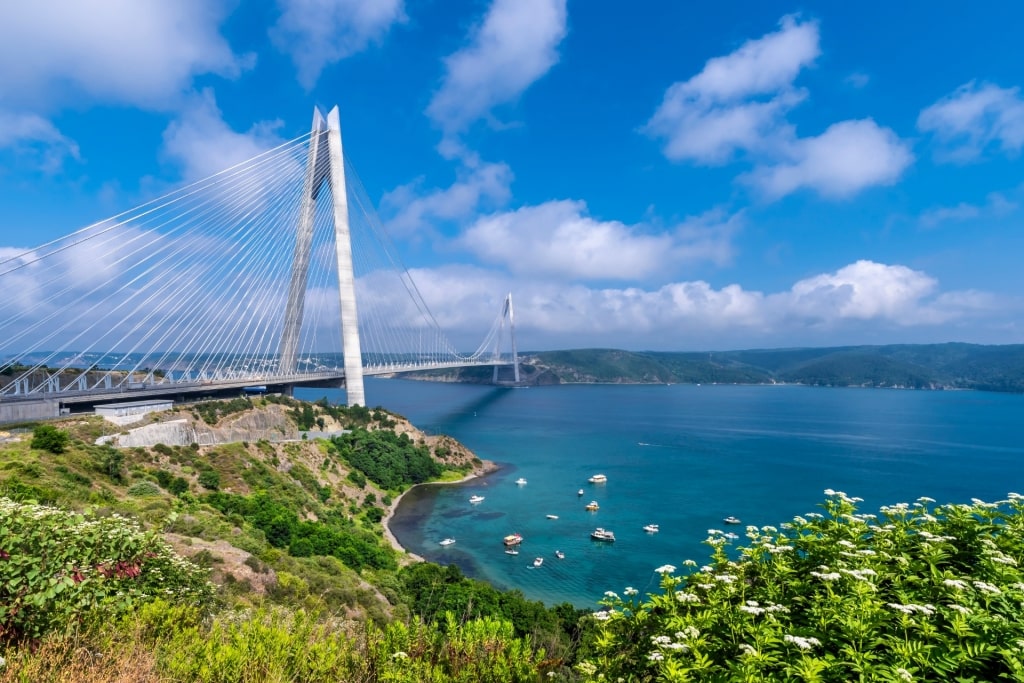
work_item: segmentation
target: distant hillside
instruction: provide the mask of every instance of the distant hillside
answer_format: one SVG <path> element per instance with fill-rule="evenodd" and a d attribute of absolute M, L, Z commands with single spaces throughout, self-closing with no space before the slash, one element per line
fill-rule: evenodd
<path fill-rule="evenodd" d="M 534 385 L 565 383 L 793 383 L 820 386 L 853 386 L 931 389 L 970 389 L 1016 392 L 1024 392 L 1024 345 L 989 346 L 959 343 L 941 344 L 745 350 L 718 352 L 634 352 L 611 349 L 582 349 L 526 353 L 522 355 L 521 378 L 524 383 Z M 484 383 L 491 381 L 492 371 L 489 367 L 429 373 L 408 373 L 407 377 L 427 380 Z M 501 380 L 510 379 L 511 371 L 503 367 Z"/>

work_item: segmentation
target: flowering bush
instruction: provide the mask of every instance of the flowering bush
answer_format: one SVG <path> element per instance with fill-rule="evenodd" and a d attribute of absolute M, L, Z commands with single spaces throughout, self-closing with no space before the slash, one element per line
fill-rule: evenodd
<path fill-rule="evenodd" d="M 882 508 L 879 515 L 857 513 L 859 499 L 826 489 L 825 514 L 811 513 L 775 528 L 747 526 L 748 546 L 736 546 L 737 535 L 712 529 L 706 542 L 713 550 L 711 562 L 700 568 L 690 559 L 683 574 L 670 565 L 660 566 L 662 592 L 641 599 L 628 587 L 622 597 L 609 591 L 594 617 L 599 623 L 594 656 L 575 667 L 585 680 L 669 681 L 987 681 L 1024 678 L 1024 497 L 1012 493 L 1005 502 L 937 505 L 929 498 Z"/>
<path fill-rule="evenodd" d="M 202 569 L 178 556 L 154 533 L 144 533 L 135 522 L 117 515 L 101 518 L 77 514 L 52 507 L 18 503 L 0 497 L 0 642 L 36 639 L 51 630 L 122 612 L 136 604 L 160 596 L 171 602 L 208 603 L 214 592 Z"/>

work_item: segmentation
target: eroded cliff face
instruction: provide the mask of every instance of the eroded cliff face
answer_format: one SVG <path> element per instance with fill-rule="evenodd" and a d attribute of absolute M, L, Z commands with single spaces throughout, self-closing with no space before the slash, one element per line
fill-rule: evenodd
<path fill-rule="evenodd" d="M 131 428 L 124 432 L 99 439 L 97 443 L 108 443 L 117 447 L 150 447 L 160 443 L 170 446 L 207 445 L 236 442 L 278 441 L 300 439 L 301 435 L 293 421 L 288 417 L 284 406 L 272 404 L 222 418 L 216 425 L 209 425 L 188 412 L 187 406 L 170 412 L 152 415 L 155 422 L 138 427 Z M 327 432 L 339 430 L 335 423 L 334 429 Z"/>

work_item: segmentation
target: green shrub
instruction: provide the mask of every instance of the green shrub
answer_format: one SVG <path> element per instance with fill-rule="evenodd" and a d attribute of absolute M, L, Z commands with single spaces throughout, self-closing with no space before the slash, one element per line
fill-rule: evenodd
<path fill-rule="evenodd" d="M 204 572 L 176 555 L 156 534 L 143 532 L 136 523 L 119 516 L 99 518 L 72 513 L 57 508 L 17 503 L 5 498 L 0 500 L 0 641 L 36 640 L 51 630 L 100 620 L 111 614 L 122 613 L 158 594 L 176 602 L 199 605 L 209 601 L 213 594 Z"/>
<path fill-rule="evenodd" d="M 1015 494 L 1000 503 L 931 506 L 931 499 L 885 507 L 877 515 L 857 513 L 856 499 L 828 489 L 824 515 L 814 513 L 798 517 L 781 527 L 747 527 L 748 546 L 732 546 L 735 535 L 712 529 L 706 543 L 714 549 L 710 564 L 678 574 L 670 564 L 659 568 L 661 592 L 640 598 L 634 588 L 606 595 L 605 608 L 594 615 L 600 631 L 594 641 L 595 656 L 577 666 L 577 672 L 590 681 L 624 678 L 633 681 L 677 680 L 698 681 L 987 681 L 1024 679 L 1024 619 L 1020 618 L 1024 595 L 1024 498 Z"/>
<path fill-rule="evenodd" d="M 215 470 L 209 469 L 204 469 L 198 476 L 198 483 L 206 489 L 215 491 L 220 488 L 220 476 Z"/>
<path fill-rule="evenodd" d="M 187 480 L 179 476 L 172 480 L 168 489 L 172 493 L 176 495 L 181 495 L 189 490 L 189 484 Z"/>
<path fill-rule="evenodd" d="M 158 495 L 162 492 L 160 488 L 157 484 L 147 480 L 143 480 L 136 483 L 129 487 L 127 490 L 128 495 L 133 496 L 140 497 Z"/>
<path fill-rule="evenodd" d="M 56 454 L 62 453 L 66 450 L 69 440 L 68 433 L 51 425 L 43 424 L 34 428 L 33 435 L 30 445 L 32 449 L 44 450 Z"/>

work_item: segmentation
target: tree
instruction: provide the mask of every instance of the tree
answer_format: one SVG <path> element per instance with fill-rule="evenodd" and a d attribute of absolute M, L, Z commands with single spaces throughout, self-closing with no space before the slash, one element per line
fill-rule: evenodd
<path fill-rule="evenodd" d="M 45 450 L 55 454 L 59 454 L 64 452 L 67 446 L 69 439 L 67 432 L 58 429 L 51 425 L 38 425 L 33 432 L 33 436 L 30 446 L 34 449 Z"/>

